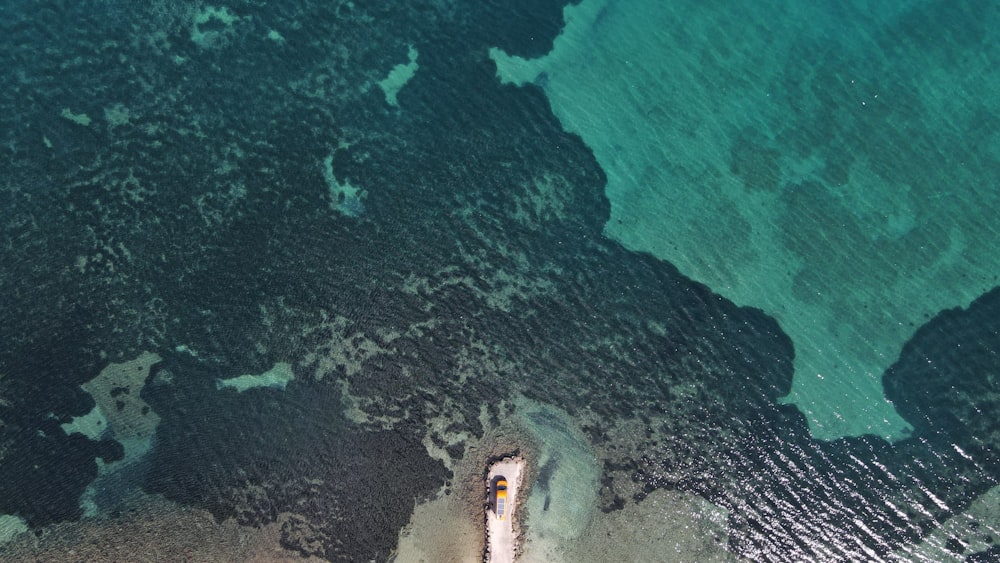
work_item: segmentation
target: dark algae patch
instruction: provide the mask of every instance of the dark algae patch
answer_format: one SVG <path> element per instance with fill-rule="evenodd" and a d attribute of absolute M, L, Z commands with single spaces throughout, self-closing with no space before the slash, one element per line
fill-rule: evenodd
<path fill-rule="evenodd" d="M 528 57 L 547 52 L 562 23 L 560 3 L 245 2 L 225 8 L 165 2 L 11 9 L 0 24 L 5 86 L 0 92 L 0 512 L 21 516 L 33 530 L 82 516 L 79 499 L 98 473 L 97 459 L 110 463 L 124 455 L 113 434 L 94 442 L 59 426 L 91 411 L 95 402 L 79 387 L 108 365 L 152 350 L 161 357 L 142 389 L 115 388 L 120 401 L 138 394 L 161 419 L 148 460 L 129 483 L 249 527 L 278 523 L 283 547 L 334 561 L 387 560 L 416 503 L 432 497 L 453 475 L 426 451 L 425 437 L 459 459 L 465 450 L 431 431 L 432 421 L 451 435 L 482 436 L 481 412 L 497 420 L 497 389 L 555 405 L 578 418 L 602 459 L 602 509 L 618 510 L 660 488 L 694 492 L 730 510 L 730 549 L 755 560 L 797 560 L 887 553 L 921 537 L 997 483 L 997 422 L 996 403 L 998 298 L 991 292 L 966 311 L 945 312 L 922 328 L 886 377 L 886 392 L 916 429 L 913 438 L 892 446 L 872 436 L 818 443 L 795 408 L 775 404 L 790 388 L 794 350 L 774 320 L 753 308 L 741 308 L 680 275 L 672 265 L 625 249 L 601 234 L 609 213 L 604 174 L 580 139 L 563 131 L 539 88 L 501 86 L 487 52 L 493 45 Z M 265 372 L 278 362 L 292 363 L 295 379 L 284 389 L 219 390 L 217 380 Z M 378 84 L 413 47 L 420 67 L 389 107 Z M 772 169 L 773 154 L 750 134 L 732 166 L 755 176 Z M 348 403 L 366 415 L 348 417 Z M 543 466 L 538 491 L 548 491 Z"/>

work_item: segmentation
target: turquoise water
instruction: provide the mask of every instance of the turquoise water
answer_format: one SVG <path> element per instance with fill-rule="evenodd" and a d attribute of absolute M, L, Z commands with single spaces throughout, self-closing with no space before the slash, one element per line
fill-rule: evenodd
<path fill-rule="evenodd" d="M 883 398 L 880 378 L 917 327 L 941 309 L 966 305 L 998 282 L 1000 230 L 995 219 L 1000 141 L 996 127 L 997 41 L 990 41 L 997 11 L 970 2 L 951 5 L 916 2 L 761 3 L 708 7 L 698 2 L 621 2 L 593 0 L 566 10 L 567 26 L 550 55 L 529 61 L 493 52 L 504 81 L 540 83 L 564 127 L 581 135 L 608 175 L 607 194 L 613 208 L 604 233 L 629 247 L 672 262 L 684 273 L 739 304 L 760 308 L 776 318 L 795 343 L 795 386 L 785 399 L 806 412 L 813 435 L 824 439 L 869 433 L 897 439 L 908 435 L 909 427 Z"/>
<path fill-rule="evenodd" d="M 0 311 L 0 560 L 176 560 L 479 561 L 484 557 L 485 467 L 510 454 L 526 459 L 524 502 L 518 509 L 523 561 L 991 561 L 1000 549 L 1000 297 L 998 235 L 1000 9 L 988 2 L 627 2 L 614 0 L 474 2 L 135 3 L 111 0 L 81 3 L 0 3 Z"/>

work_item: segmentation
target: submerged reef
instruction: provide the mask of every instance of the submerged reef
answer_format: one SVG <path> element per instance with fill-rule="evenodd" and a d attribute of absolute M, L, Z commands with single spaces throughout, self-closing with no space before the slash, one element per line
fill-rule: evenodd
<path fill-rule="evenodd" d="M 494 5 L 339 3 L 248 4 L 224 11 L 225 28 L 212 42 L 191 39 L 197 14 L 168 1 L 124 12 L 121 20 L 83 9 L 13 15 L 0 61 L 21 74 L 20 84 L 0 95 L 3 146 L 0 249 L 6 322 L 0 324 L 0 475 L 19 474 L 19 489 L 0 494 L 0 511 L 21 515 L 33 528 L 79 516 L 78 499 L 96 473 L 96 459 L 114 460 L 116 444 L 66 436 L 58 425 L 90 411 L 94 402 L 79 388 L 109 363 L 153 350 L 163 359 L 150 372 L 141 397 L 161 419 L 141 488 L 250 526 L 279 522 L 283 546 L 330 560 L 385 560 L 416 503 L 449 484 L 450 471 L 423 446 L 426 438 L 463 453 L 448 437 L 483 434 L 483 418 L 499 419 L 498 390 L 560 407 L 578 420 L 601 459 L 601 508 L 615 510 L 660 488 L 692 491 L 730 510 L 730 549 L 757 560 L 839 559 L 883 554 L 919 538 L 996 483 L 995 415 L 996 327 L 983 322 L 1000 317 L 994 293 L 964 312 L 947 312 L 921 330 L 886 379 L 887 393 L 917 430 L 912 439 L 892 445 L 871 436 L 818 443 L 795 408 L 775 402 L 791 389 L 793 345 L 775 321 L 755 308 L 740 308 L 649 255 L 632 252 L 601 235 L 611 209 L 603 193 L 606 177 L 581 139 L 563 131 L 539 88 L 501 86 L 487 52 L 493 46 L 528 57 L 547 52 L 559 28 L 562 3 L 527 1 Z M 266 371 L 283 361 L 295 372 L 284 389 L 218 390 L 215 381 Z M 421 64 L 390 107 L 377 85 L 413 45 Z M 347 213 L 337 211 L 323 164 L 327 158 L 341 185 L 365 186 L 366 197 Z M 975 370 L 955 348 L 980 342 Z M 23 468 L 50 453 L 30 474 Z M 40 35 L 53 43 L 38 50 Z"/>

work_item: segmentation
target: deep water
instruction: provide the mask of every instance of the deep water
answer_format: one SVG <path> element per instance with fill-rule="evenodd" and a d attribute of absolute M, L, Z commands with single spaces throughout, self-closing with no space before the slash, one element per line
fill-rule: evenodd
<path fill-rule="evenodd" d="M 387 560 L 417 503 L 453 487 L 451 470 L 424 447 L 428 439 L 459 460 L 466 452 L 453 436 L 477 437 L 506 414 L 496 396 L 521 396 L 562 409 L 576 420 L 599 458 L 599 510 L 618 511 L 660 489 L 687 491 L 728 510 L 728 551 L 758 561 L 886 560 L 903 556 L 986 495 L 1000 476 L 1000 294 L 995 277 L 969 301 L 939 306 L 907 331 L 906 343 L 885 362 L 884 394 L 912 430 L 892 442 L 870 433 L 818 440 L 802 410 L 779 400 L 792 392 L 801 344 L 767 303 L 745 303 L 656 253 L 621 242 L 610 187 L 618 178 L 586 135 L 570 129 L 551 94 L 560 77 L 550 74 L 519 87 L 499 80 L 491 48 L 529 60 L 549 54 L 565 22 L 560 2 L 246 2 L 212 6 L 163 0 L 140 3 L 111 1 L 4 3 L 0 23 L 0 472 L 0 514 L 15 515 L 43 539 L 56 523 L 81 519 L 87 510 L 114 519 L 127 489 L 153 493 L 249 527 L 279 522 L 282 547 L 332 561 Z M 904 2 L 879 18 L 941 30 L 955 41 L 917 45 L 942 61 L 960 59 L 995 41 L 993 4 L 965 2 L 953 13 Z M 746 128 L 733 138 L 734 175 L 784 190 L 774 150 L 809 152 L 809 137 L 766 137 Z M 975 157 L 962 181 L 991 194 L 997 186 L 998 132 L 948 132 Z M 284 361 L 296 377 L 281 389 L 220 390 L 217 380 L 266 372 Z M 984 538 L 998 523 L 978 522 L 950 546 L 953 556 L 981 561 L 997 551 Z M 82 388 L 106 369 L 145 353 L 157 360 L 98 392 Z M 419 67 L 391 102 L 380 84 L 413 48 Z M 838 119 L 804 105 L 788 117 L 800 132 Z M 957 218 L 965 237 L 998 232 L 991 214 Z M 63 426 L 95 409 L 104 404 L 102 428 L 87 436 Z M 782 197 L 847 202 L 821 182 Z M 977 107 L 976 123 L 997 123 L 1000 107 L 988 98 Z M 695 236 L 669 241 L 690 256 L 707 249 Z M 840 264 L 859 242 L 824 248 Z M 789 65 L 824 59 L 816 42 Z M 923 276 L 920 291 L 933 294 L 943 280 Z M 913 120 L 911 139 L 934 137 Z M 738 54 L 740 34 L 719 34 Z M 346 414 L 349 402 L 365 413 L 368 423 Z M 902 268 L 935 256 L 903 256 Z M 743 30 L 758 40 L 768 29 Z M 700 120 L 695 106 L 683 120 Z"/>

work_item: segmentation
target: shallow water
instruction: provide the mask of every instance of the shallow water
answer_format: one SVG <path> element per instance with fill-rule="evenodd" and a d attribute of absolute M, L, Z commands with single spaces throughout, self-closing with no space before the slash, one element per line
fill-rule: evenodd
<path fill-rule="evenodd" d="M 1000 472 L 1000 341 L 996 205 L 1000 151 L 996 65 L 1000 11 L 990 3 L 863 2 L 732 5 L 591 0 L 569 7 L 553 2 L 365 4 L 361 2 L 187 5 L 165 0 L 138 5 L 110 0 L 85 4 L 7 5 L 0 26 L 5 85 L 0 94 L 0 296 L 0 538 L 5 559 L 147 557 L 366 560 L 477 553 L 455 543 L 481 524 L 479 460 L 516 451 L 528 456 L 535 481 L 522 513 L 527 559 L 732 560 L 990 560 L 1000 531 L 992 505 Z M 462 531 L 437 545 L 421 514 Z"/>
<path fill-rule="evenodd" d="M 993 9 L 967 3 L 947 8 L 907 2 L 812 4 L 781 2 L 715 8 L 687 2 L 619 2 L 594 0 L 566 11 L 570 23 L 548 56 L 528 62 L 495 53 L 501 77 L 521 83 L 545 77 L 543 87 L 564 127 L 582 136 L 608 175 L 607 193 L 613 208 L 604 232 L 634 250 L 653 253 L 736 303 L 760 308 L 777 319 L 796 345 L 796 380 L 788 400 L 806 412 L 814 435 L 825 438 L 871 433 L 897 439 L 906 436 L 910 428 L 882 398 L 881 377 L 918 326 L 941 309 L 966 305 L 997 284 L 999 228 L 991 213 L 996 199 L 998 144 L 990 124 L 998 112 L 992 97 L 1000 78 L 994 68 Z"/>

